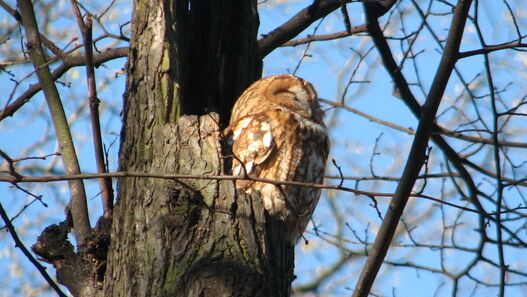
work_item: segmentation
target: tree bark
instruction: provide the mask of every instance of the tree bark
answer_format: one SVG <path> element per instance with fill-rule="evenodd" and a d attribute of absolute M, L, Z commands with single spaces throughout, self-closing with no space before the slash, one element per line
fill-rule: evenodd
<path fill-rule="evenodd" d="M 257 58 L 256 36 L 258 20 L 255 1 L 231 1 L 196 2 L 174 1 L 135 1 L 128 69 L 127 86 L 124 103 L 124 119 L 121 139 L 120 162 L 121 170 L 136 172 L 207 174 L 225 174 L 230 166 L 222 145 L 221 129 L 226 122 L 233 102 L 245 87 L 260 76 L 261 63 Z M 259 197 L 236 195 L 232 181 L 200 180 L 183 180 L 171 181 L 149 178 L 122 178 L 118 184 L 118 202 L 114 213 L 110 247 L 104 283 L 104 296 L 289 296 L 293 273 L 293 246 L 280 240 L 281 221 L 274 221 L 265 214 Z"/>

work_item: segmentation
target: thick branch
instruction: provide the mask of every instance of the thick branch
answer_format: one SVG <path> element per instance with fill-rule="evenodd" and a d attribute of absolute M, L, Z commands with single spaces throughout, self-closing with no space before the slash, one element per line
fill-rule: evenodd
<path fill-rule="evenodd" d="M 404 169 L 401 181 L 398 186 L 390 204 L 367 261 L 363 269 L 353 295 L 355 297 L 368 295 L 381 265 L 385 257 L 403 211 L 420 170 L 426 159 L 426 152 L 430 135 L 434 127 L 435 116 L 445 89 L 454 67 L 471 1 L 459 1 L 456 7 L 450 28 L 445 49 L 426 101 L 421 111 L 420 120 L 408 159 Z M 370 4 L 365 4 L 367 23 L 369 30 L 379 32 L 380 28 L 377 21 L 378 13 Z"/>
<path fill-rule="evenodd" d="M 61 154 L 65 169 L 68 174 L 80 174 L 80 169 L 65 113 L 54 80 L 48 67 L 43 48 L 31 1 L 29 0 L 21 0 L 17 1 L 26 34 L 28 51 L 31 59 L 36 70 L 37 76 L 42 87 L 50 111 L 58 141 Z M 77 243 L 82 244 L 91 230 L 88 213 L 84 185 L 82 181 L 69 181 L 70 196 L 71 194 L 70 206 L 75 232 Z"/>
<path fill-rule="evenodd" d="M 270 53 L 270 52 L 279 47 L 296 36 L 317 20 L 327 15 L 338 8 L 342 5 L 342 1 L 336 0 L 326 0 L 324 1 L 314 1 L 313 4 L 303 9 L 285 23 L 272 31 L 259 40 L 258 41 L 258 52 L 261 59 Z"/>
<path fill-rule="evenodd" d="M 379 52 L 385 67 L 392 78 L 401 98 L 416 117 L 420 117 L 422 108 L 411 91 L 408 83 L 402 73 L 400 68 L 395 61 L 388 44 L 384 36 L 380 30 L 374 31 L 370 30 L 370 34 Z M 469 193 L 468 199 L 474 204 L 480 213 L 485 213 L 484 209 L 477 199 L 478 190 L 471 176 L 463 164 L 473 167 L 477 170 L 481 171 L 484 170 L 466 159 L 462 159 L 457 153 L 446 141 L 441 134 L 446 133 L 465 140 L 472 141 L 477 141 L 469 136 L 460 137 L 460 135 L 453 134 L 449 131 L 440 127 L 434 122 L 433 133 L 432 131 L 431 138 L 453 164 L 468 187 Z M 482 217 L 480 217 L 480 224 L 482 227 L 484 223 Z M 508 182 L 515 183 L 514 179 L 509 179 Z M 484 173 L 492 175 L 489 171 Z M 484 139 L 480 142 L 487 143 Z"/>
<path fill-rule="evenodd" d="M 379 52 L 385 67 L 392 78 L 401 98 L 416 117 L 420 117 L 422 108 L 411 91 L 408 83 L 402 73 L 400 68 L 395 61 L 388 44 L 385 38 L 380 30 L 372 31 L 370 29 L 370 34 Z M 455 137 L 470 141 L 477 141 L 469 136 L 460 137 L 460 135 L 453 134 L 449 131 L 440 127 L 434 122 L 434 126 L 431 138 L 453 164 L 465 182 L 469 190 L 470 194 L 469 198 L 472 203 L 476 206 L 480 213 L 484 213 L 484 209 L 477 199 L 477 195 L 478 191 L 471 176 L 463 165 L 466 164 L 479 170 L 483 170 L 468 160 L 460 158 L 456 151 L 448 144 L 441 134 L 446 133 Z M 509 179 L 509 183 L 515 183 L 514 179 Z M 480 141 L 484 143 L 489 143 L 484 140 Z M 483 223 L 482 218 L 479 223 Z M 488 171 L 486 174 L 490 174 Z"/>

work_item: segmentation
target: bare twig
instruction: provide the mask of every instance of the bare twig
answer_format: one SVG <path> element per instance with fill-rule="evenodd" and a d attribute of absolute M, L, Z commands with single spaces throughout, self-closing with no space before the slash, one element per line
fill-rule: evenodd
<path fill-rule="evenodd" d="M 285 47 L 291 46 L 292 47 L 307 43 L 318 41 L 322 41 L 333 40 L 342 38 L 357 34 L 366 32 L 366 25 L 360 25 L 358 26 L 352 27 L 350 31 L 344 31 L 327 34 L 319 35 L 309 35 L 306 37 L 293 40 L 285 42 L 282 46 Z"/>
<path fill-rule="evenodd" d="M 353 108 L 350 107 L 344 104 L 320 98 L 319 100 L 324 103 L 335 107 L 342 108 L 348 111 L 356 114 L 365 118 L 369 120 L 380 124 L 406 133 L 411 135 L 415 135 L 415 130 L 406 128 L 393 123 L 388 122 L 381 119 L 377 118 Z"/>
<path fill-rule="evenodd" d="M 305 58 L 310 56 L 308 53 L 311 44 L 312 43 L 308 42 L 297 64 L 292 72 L 293 75 L 297 75 L 296 74 Z M 323 17 L 318 23 L 313 30 L 313 35 L 315 35 L 322 23 L 324 19 Z"/>
<path fill-rule="evenodd" d="M 342 172 L 342 168 L 338 165 L 335 159 L 332 159 L 332 162 L 333 164 L 337 169 L 340 175 L 340 181 L 339 186 L 340 188 L 343 184 L 344 180 Z"/>
<path fill-rule="evenodd" d="M 207 175 L 175 174 L 147 173 L 121 171 L 119 172 L 94 174 L 88 173 L 73 175 L 68 175 L 62 176 L 58 175 L 42 176 L 37 177 L 31 176 L 21 176 L 19 180 L 9 175 L 3 176 L 0 175 L 0 182 L 5 182 L 14 183 L 19 182 L 42 183 L 77 180 L 107 178 L 128 178 L 133 177 L 156 178 L 177 181 L 188 179 L 189 180 L 229 180 L 233 181 L 240 180 L 248 180 L 278 185 L 284 185 L 334 190 L 349 192 L 369 197 L 393 197 L 394 193 L 370 192 L 342 186 L 317 184 L 292 181 L 282 181 L 255 177 L 248 175 L 242 176 L 220 175 Z M 422 198 L 463 210 L 481 215 L 486 218 L 490 219 L 497 213 L 487 213 L 451 203 L 424 194 L 409 193 L 410 197 Z M 502 213 L 508 213 L 516 210 L 527 209 L 527 207 L 517 207 L 511 210 L 499 212 Z"/>

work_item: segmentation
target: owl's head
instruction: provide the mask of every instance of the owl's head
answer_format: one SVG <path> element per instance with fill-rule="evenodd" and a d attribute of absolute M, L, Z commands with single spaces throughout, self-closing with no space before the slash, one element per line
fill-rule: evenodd
<path fill-rule="evenodd" d="M 291 75 L 278 75 L 264 78 L 264 80 L 270 79 L 264 91 L 265 98 L 283 108 L 285 108 L 304 117 L 315 121 L 321 123 L 324 113 L 319 104 L 317 93 L 311 83 L 298 77 Z"/>
<path fill-rule="evenodd" d="M 312 84 L 307 81 L 292 75 L 275 75 L 260 79 L 247 88 L 238 99 L 233 108 L 230 123 L 235 123 L 244 117 L 263 112 L 267 110 L 279 108 L 289 111 L 320 124 L 323 124 L 323 120 L 324 113 L 319 104 L 316 92 Z"/>

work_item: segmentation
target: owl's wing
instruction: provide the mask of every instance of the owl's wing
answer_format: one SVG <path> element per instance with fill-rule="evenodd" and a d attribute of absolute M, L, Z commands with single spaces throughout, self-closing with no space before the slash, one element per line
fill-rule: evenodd
<path fill-rule="evenodd" d="M 272 155 L 276 148 L 276 143 L 269 122 L 264 119 L 260 119 L 258 115 L 244 117 L 232 127 L 232 140 L 234 141 L 232 150 L 234 155 L 233 160 L 233 175 L 243 175 L 244 173 L 243 168 L 245 168 L 247 174 L 255 173 L 255 171 L 259 170 L 259 165 L 268 160 Z"/>

